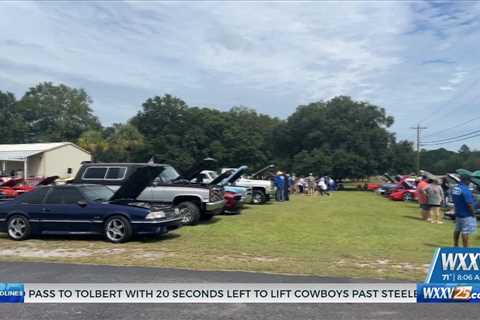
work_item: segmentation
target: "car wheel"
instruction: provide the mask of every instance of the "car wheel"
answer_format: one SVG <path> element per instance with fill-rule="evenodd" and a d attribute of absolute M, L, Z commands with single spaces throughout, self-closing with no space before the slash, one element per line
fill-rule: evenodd
<path fill-rule="evenodd" d="M 192 202 L 188 201 L 177 204 L 177 207 L 180 211 L 180 213 L 182 217 L 182 221 L 183 225 L 194 225 L 198 224 L 200 217 L 200 210 L 196 204 Z"/>
<path fill-rule="evenodd" d="M 205 221 L 209 221 L 213 219 L 212 218 L 216 215 L 210 214 L 203 214 L 201 217 L 201 219 Z"/>
<path fill-rule="evenodd" d="M 132 229 L 130 224 L 128 220 L 121 216 L 113 216 L 106 221 L 105 226 L 104 234 L 107 240 L 114 243 L 119 243 L 128 241 L 132 235 Z"/>
<path fill-rule="evenodd" d="M 413 199 L 413 197 L 411 193 L 409 192 L 408 192 L 404 194 L 403 200 L 406 201 L 412 201 Z"/>
<path fill-rule="evenodd" d="M 25 216 L 21 215 L 16 215 L 11 217 L 8 221 L 8 234 L 11 239 L 16 240 L 24 240 L 28 238 L 31 234 L 31 226 L 28 220 Z"/>
<path fill-rule="evenodd" d="M 255 204 L 262 204 L 266 201 L 266 197 L 264 192 L 260 190 L 254 190 L 252 194 L 252 203 Z"/>

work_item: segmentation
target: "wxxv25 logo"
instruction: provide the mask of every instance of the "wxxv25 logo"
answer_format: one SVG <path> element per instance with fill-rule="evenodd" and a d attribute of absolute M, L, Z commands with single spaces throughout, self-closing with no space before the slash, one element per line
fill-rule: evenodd
<path fill-rule="evenodd" d="M 441 248 L 436 250 L 425 284 L 417 284 L 417 301 L 434 303 L 437 302 L 471 302 L 480 303 L 480 248 Z"/>

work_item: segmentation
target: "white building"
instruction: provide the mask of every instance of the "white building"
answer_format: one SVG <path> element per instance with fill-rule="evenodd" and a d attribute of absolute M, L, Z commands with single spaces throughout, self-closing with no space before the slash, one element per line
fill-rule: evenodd
<path fill-rule="evenodd" d="M 75 175 L 83 161 L 91 161 L 91 154 L 87 151 L 72 143 L 68 142 L 60 142 L 58 143 L 15 144 L 0 144 L 0 170 L 2 175 L 9 176 L 13 173 L 18 176 L 26 177 L 46 177 L 50 176 L 69 177 Z"/>

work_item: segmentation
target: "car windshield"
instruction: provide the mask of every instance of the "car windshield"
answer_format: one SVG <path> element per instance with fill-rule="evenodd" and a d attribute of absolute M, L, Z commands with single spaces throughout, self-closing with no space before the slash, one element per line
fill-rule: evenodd
<path fill-rule="evenodd" d="M 113 196 L 114 192 L 109 188 L 105 186 L 97 185 L 95 186 L 86 186 L 81 188 L 82 191 L 87 200 L 93 202 L 93 201 L 100 202 L 108 201 Z"/>
<path fill-rule="evenodd" d="M 176 179 L 180 176 L 178 172 L 172 167 L 168 166 L 165 167 L 165 168 L 156 180 L 161 180 L 159 181 L 163 183 L 167 183 L 171 182 Z"/>

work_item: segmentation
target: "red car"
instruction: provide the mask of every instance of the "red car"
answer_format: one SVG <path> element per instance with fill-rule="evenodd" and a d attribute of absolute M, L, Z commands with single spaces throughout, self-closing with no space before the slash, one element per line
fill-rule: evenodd
<path fill-rule="evenodd" d="M 241 195 L 237 193 L 228 191 L 225 191 L 224 194 L 225 205 L 224 206 L 224 212 L 232 214 L 233 213 L 238 213 L 239 210 L 242 204 L 241 201 Z"/>
<path fill-rule="evenodd" d="M 14 198 L 23 193 L 32 191 L 38 186 L 43 185 L 47 185 L 52 184 L 55 180 L 59 178 L 58 176 L 52 176 L 47 178 L 39 179 L 31 179 L 26 181 L 22 178 L 18 179 L 11 179 L 6 182 L 0 186 L 0 192 L 7 198 Z"/>
<path fill-rule="evenodd" d="M 14 198 L 18 196 L 18 194 L 16 190 L 12 188 L 16 185 L 21 181 L 23 181 L 23 179 L 15 179 L 13 178 L 5 182 L 0 185 L 0 193 L 1 193 L 7 198 Z"/>
<path fill-rule="evenodd" d="M 417 194 L 415 185 L 411 182 L 406 179 L 410 179 L 407 177 L 403 177 L 398 184 L 398 186 L 393 189 L 389 195 L 389 199 L 396 201 L 416 201 L 417 199 Z"/>

